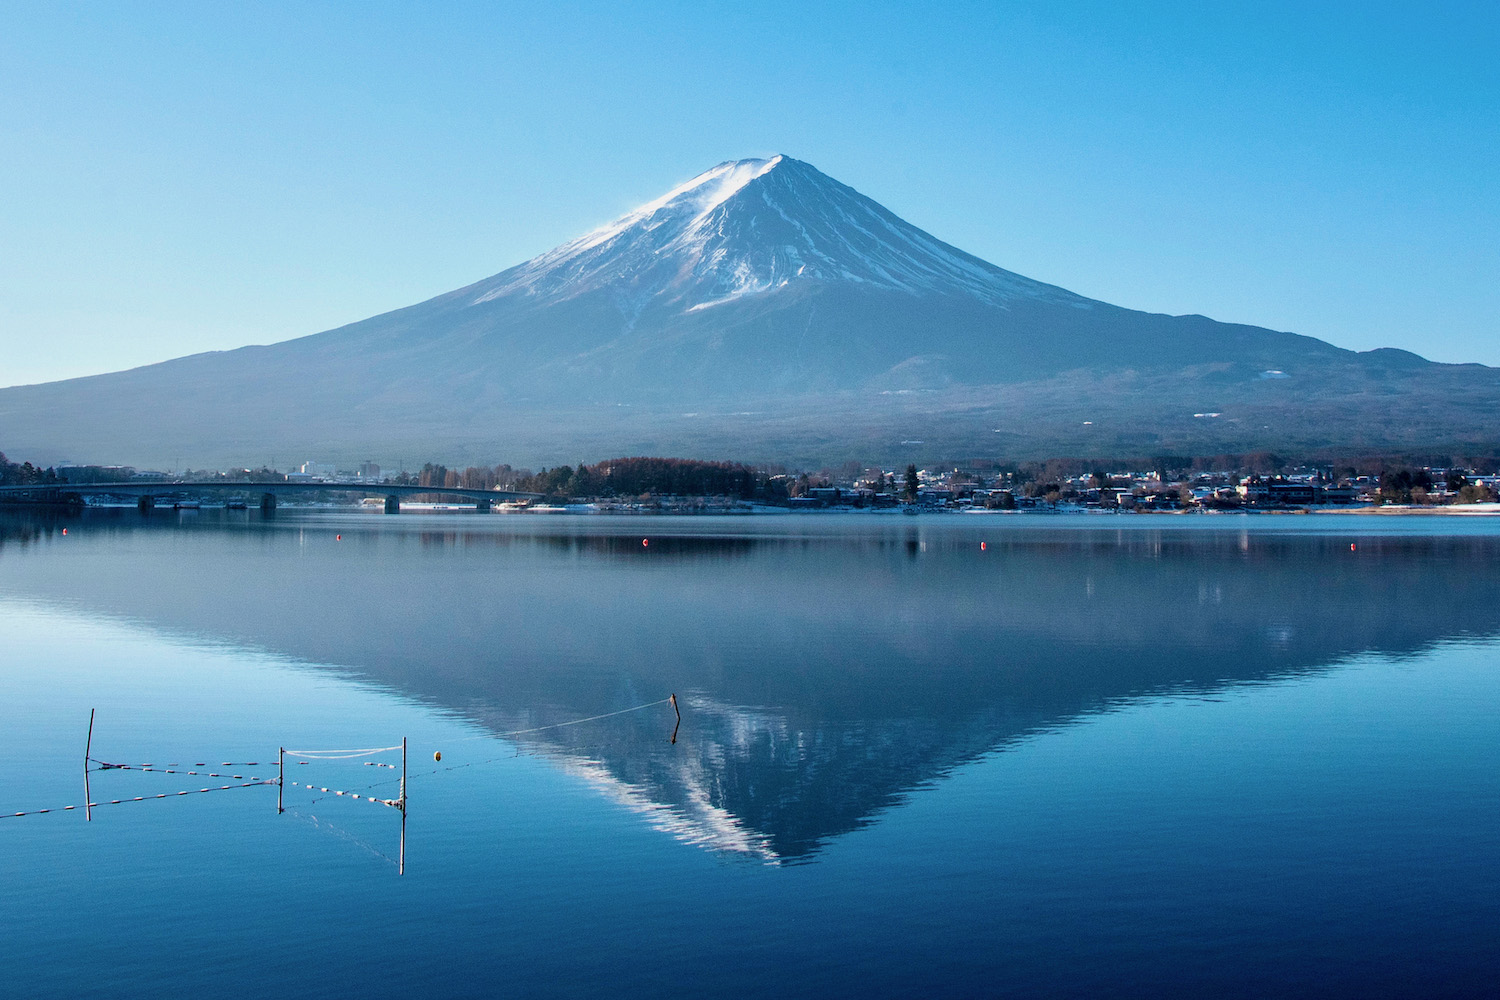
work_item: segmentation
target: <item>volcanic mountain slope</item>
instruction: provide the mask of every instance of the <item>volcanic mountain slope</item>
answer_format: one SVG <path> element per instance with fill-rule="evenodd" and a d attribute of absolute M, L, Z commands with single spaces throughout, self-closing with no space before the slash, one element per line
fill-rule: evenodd
<path fill-rule="evenodd" d="M 1435 364 L 1403 351 L 1351 352 L 1293 333 L 1122 309 L 1014 274 L 951 247 L 807 164 L 780 156 L 723 163 L 616 221 L 483 281 L 407 308 L 288 343 L 194 356 L 111 375 L 0 390 L 0 438 L 10 452 L 46 460 L 223 463 L 303 456 L 345 461 L 368 457 L 548 463 L 643 452 L 816 462 L 855 458 L 884 461 L 975 455 L 1339 447 L 1484 447 L 1497 438 L 1500 370 Z"/>

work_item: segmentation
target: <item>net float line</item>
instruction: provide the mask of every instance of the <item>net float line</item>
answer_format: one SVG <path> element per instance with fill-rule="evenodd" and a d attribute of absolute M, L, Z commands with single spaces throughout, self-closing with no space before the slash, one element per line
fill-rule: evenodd
<path fill-rule="evenodd" d="M 369 795 L 362 795 L 356 792 L 336 789 L 298 782 L 288 782 L 286 788 L 302 788 L 327 794 L 380 804 L 399 809 L 403 807 L 400 799 L 384 799 Z"/>
<path fill-rule="evenodd" d="M 218 791 L 277 784 L 274 779 L 249 781 L 239 784 L 215 786 L 142 796 L 87 802 L 85 806 L 72 805 L 23 811 L 0 813 L 0 818 L 10 818 L 92 808 L 104 805 L 158 800 Z"/>
<path fill-rule="evenodd" d="M 175 769 L 171 766 L 159 767 L 148 765 L 132 765 L 109 763 L 95 760 L 94 762 L 100 765 L 95 771 L 114 770 L 126 770 L 142 772 L 173 774 L 180 774 L 190 776 L 207 776 L 213 778 L 230 778 L 236 780 L 247 780 L 246 776 L 238 774 Z M 259 780 L 257 776 L 249 776 L 249 780 Z"/>
<path fill-rule="evenodd" d="M 71 811 L 80 807 L 73 805 L 66 806 L 46 808 L 15 812 L 11 813 L 0 813 L 0 818 L 8 818 L 25 816 L 46 814 L 52 812 Z"/>
<path fill-rule="evenodd" d="M 270 761 L 260 762 L 221 762 L 217 763 L 201 762 L 188 763 L 174 762 L 161 763 L 149 762 L 133 764 L 124 764 L 104 761 L 90 756 L 89 761 L 100 765 L 100 769 L 117 768 L 148 769 L 195 767 L 200 768 L 213 766 L 223 768 L 269 766 L 274 762 Z"/>

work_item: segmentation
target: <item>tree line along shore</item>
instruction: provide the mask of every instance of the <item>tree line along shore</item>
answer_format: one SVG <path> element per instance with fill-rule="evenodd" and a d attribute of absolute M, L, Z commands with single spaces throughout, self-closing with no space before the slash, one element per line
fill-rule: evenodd
<path fill-rule="evenodd" d="M 192 482 L 339 482 L 434 487 L 424 498 L 440 503 L 444 488 L 532 493 L 563 501 L 648 501 L 664 497 L 714 497 L 749 503 L 792 506 L 872 506 L 910 504 L 1016 509 L 1063 505 L 1159 509 L 1220 509 L 1327 504 L 1435 506 L 1495 503 L 1500 497 L 1500 456 L 1371 455 L 1348 458 L 1287 458 L 1267 451 L 1240 455 L 1164 456 L 1128 459 L 1060 458 L 1023 462 L 978 459 L 893 469 L 849 460 L 840 467 L 798 471 L 781 466 L 677 458 L 629 457 L 532 470 L 508 465 L 452 467 L 436 462 L 385 475 L 370 461 L 349 472 L 311 462 L 290 473 L 264 467 L 225 470 L 141 471 L 122 466 L 41 466 L 11 462 L 0 452 L 0 485 L 58 485 L 129 481 Z"/>

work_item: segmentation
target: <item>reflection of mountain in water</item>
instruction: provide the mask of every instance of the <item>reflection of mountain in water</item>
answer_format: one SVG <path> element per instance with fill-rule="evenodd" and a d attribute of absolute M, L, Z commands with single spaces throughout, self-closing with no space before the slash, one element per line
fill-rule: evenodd
<path fill-rule="evenodd" d="M 1500 632 L 1499 537 L 1375 536 L 1371 520 L 1318 520 L 1330 533 L 1243 532 L 1241 525 L 1278 526 L 1288 521 L 1223 519 L 1229 530 L 1155 529 L 1147 519 L 1089 520 L 1131 530 L 1036 529 L 1026 520 L 793 519 L 681 520 L 451 518 L 438 530 L 418 518 L 260 521 L 255 514 L 141 519 L 134 511 L 61 523 L 11 519 L 0 530 L 0 595 L 54 600 L 175 630 L 348 668 L 498 732 L 555 723 L 681 694 L 685 709 L 682 739 L 669 747 L 669 708 L 526 736 L 525 740 L 682 839 L 767 858 L 803 859 L 964 762 L 1023 737 L 1143 695 L 1216 689 L 1317 670 L 1359 652 L 1411 653 L 1440 640 Z"/>

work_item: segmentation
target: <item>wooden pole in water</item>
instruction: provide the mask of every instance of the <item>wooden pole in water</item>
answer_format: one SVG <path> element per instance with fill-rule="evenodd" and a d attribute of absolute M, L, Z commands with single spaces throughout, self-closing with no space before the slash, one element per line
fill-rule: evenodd
<path fill-rule="evenodd" d="M 90 790 L 89 767 L 91 756 L 91 747 L 92 729 L 96 710 L 91 708 L 90 719 L 89 723 L 84 764 L 85 790 L 85 809 L 86 821 L 91 821 L 91 808 L 92 804 Z"/>
<path fill-rule="evenodd" d="M 403 736 L 402 751 L 402 775 L 400 788 L 401 832 L 398 869 L 398 875 L 404 875 L 404 865 L 406 841 L 407 785 L 407 738 Z"/>
<path fill-rule="evenodd" d="M 285 752 L 284 747 L 279 748 L 278 763 L 279 767 L 278 788 L 278 815 L 283 812 L 284 767 L 284 756 Z"/>

